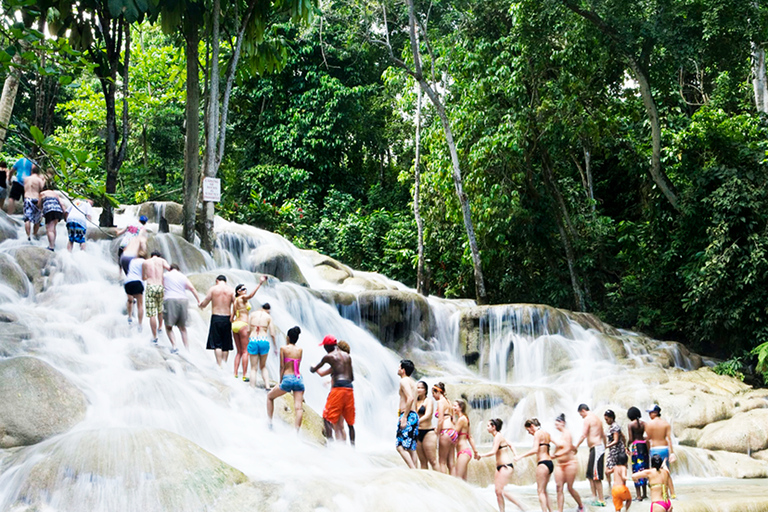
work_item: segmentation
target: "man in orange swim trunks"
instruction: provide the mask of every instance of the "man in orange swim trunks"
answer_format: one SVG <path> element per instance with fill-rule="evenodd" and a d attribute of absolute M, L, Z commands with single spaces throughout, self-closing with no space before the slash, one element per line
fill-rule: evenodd
<path fill-rule="evenodd" d="M 323 415 L 326 439 L 331 439 L 334 429 L 336 433 L 336 438 L 341 439 L 342 427 L 337 425 L 339 418 L 343 417 L 349 428 L 349 436 L 351 444 L 355 445 L 355 432 L 354 428 L 355 414 L 353 383 L 354 377 L 351 358 L 349 354 L 337 349 L 337 339 L 331 335 L 326 335 L 321 344 L 327 353 L 316 366 L 310 367 L 310 372 L 315 373 L 327 363 L 330 367 L 332 382 L 332 388 L 327 400 Z"/>

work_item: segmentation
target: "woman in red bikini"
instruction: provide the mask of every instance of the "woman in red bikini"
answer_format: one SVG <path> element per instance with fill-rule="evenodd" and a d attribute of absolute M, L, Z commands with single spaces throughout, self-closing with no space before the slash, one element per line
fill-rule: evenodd
<path fill-rule="evenodd" d="M 453 402 L 453 409 L 455 421 L 455 429 L 457 433 L 457 441 L 456 446 L 457 454 L 456 463 L 452 475 L 467 481 L 467 476 L 468 464 L 477 451 L 470 430 L 470 422 L 467 413 L 467 402 L 462 399 L 458 399 Z"/>
<path fill-rule="evenodd" d="M 660 455 L 656 454 L 651 457 L 650 461 L 651 469 L 640 471 L 632 474 L 632 479 L 636 481 L 646 478 L 650 487 L 651 501 L 651 505 L 650 512 L 671 512 L 673 508 L 669 496 L 670 478 L 669 471 L 662 467 L 663 460 Z"/>
<path fill-rule="evenodd" d="M 540 422 L 535 418 L 527 419 L 524 426 L 526 430 L 534 439 L 533 448 L 528 452 L 520 456 L 515 458 L 515 462 L 525 457 L 536 455 L 538 460 L 535 473 L 536 477 L 538 498 L 543 512 L 552 512 L 550 505 L 546 487 L 551 476 L 554 470 L 554 465 L 549 454 L 549 447 L 551 440 L 550 434 L 541 429 Z"/>
<path fill-rule="evenodd" d="M 454 427 L 452 416 L 452 407 L 445 395 L 445 386 L 441 381 L 433 386 L 432 390 L 432 394 L 437 404 L 437 411 L 435 415 L 437 419 L 437 424 L 436 428 L 439 433 L 438 446 L 438 454 L 439 470 L 446 474 L 453 474 L 454 462 L 455 445 L 458 438 L 458 434 Z"/>
<path fill-rule="evenodd" d="M 561 433 L 560 439 L 555 442 L 556 450 L 553 457 L 557 462 L 554 473 L 556 483 L 558 512 L 563 512 L 564 508 L 564 489 L 567 485 L 570 494 L 576 502 L 578 507 L 578 512 L 583 512 L 584 508 L 579 494 L 573 487 L 574 482 L 578 469 L 578 461 L 575 457 L 571 434 L 566 427 L 566 420 L 564 414 L 560 414 L 557 418 L 555 422 L 556 429 Z"/>
<path fill-rule="evenodd" d="M 500 433 L 503 423 L 501 419 L 490 419 L 486 427 L 488 431 L 494 438 L 493 447 L 489 452 L 481 454 L 476 454 L 476 459 L 495 455 L 496 459 L 496 471 L 494 480 L 495 486 L 495 491 L 500 512 L 505 512 L 505 497 L 522 510 L 524 510 L 523 505 L 510 493 L 504 491 L 505 486 L 508 484 L 514 470 L 512 459 L 516 454 L 514 449 L 510 443 Z"/>

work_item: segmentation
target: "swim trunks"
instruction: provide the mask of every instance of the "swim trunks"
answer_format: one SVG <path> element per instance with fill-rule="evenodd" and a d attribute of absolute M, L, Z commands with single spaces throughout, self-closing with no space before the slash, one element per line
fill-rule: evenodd
<path fill-rule="evenodd" d="M 219 349 L 226 352 L 231 351 L 233 346 L 231 327 L 230 315 L 212 315 L 211 317 L 206 349 L 210 350 Z"/>
<path fill-rule="evenodd" d="M 155 317 L 162 313 L 164 293 L 164 289 L 163 285 L 153 284 L 146 284 L 145 301 L 145 313 L 148 318 Z"/>
<path fill-rule="evenodd" d="M 634 441 L 632 445 L 632 472 L 636 473 L 644 470 L 649 469 L 649 461 L 647 444 L 643 439 L 638 441 Z M 634 484 L 637 489 L 647 484 L 647 479 L 643 478 L 635 481 Z"/>
<path fill-rule="evenodd" d="M 655 455 L 659 455 L 662 459 L 663 464 L 669 465 L 669 450 L 668 446 L 662 446 L 658 447 L 650 447 L 650 457 L 653 457 Z"/>
<path fill-rule="evenodd" d="M 416 450 L 418 436 L 419 432 L 418 425 L 419 420 L 418 415 L 413 410 L 408 413 L 405 427 L 401 427 L 401 419 L 404 413 L 398 417 L 396 439 L 396 447 L 401 446 L 407 450 L 412 451 Z"/>
<path fill-rule="evenodd" d="M 131 281 L 124 284 L 124 289 L 127 295 L 141 295 L 144 291 L 144 287 L 142 281 Z"/>
<path fill-rule="evenodd" d="M 38 199 L 25 198 L 23 208 L 23 217 L 25 221 L 29 221 L 35 224 L 39 223 L 42 215 L 42 211 L 38 207 Z"/>
<path fill-rule="evenodd" d="M 86 243 L 86 227 L 82 225 L 77 222 L 67 222 L 66 226 L 67 228 L 69 241 L 73 243 L 83 244 Z"/>
<path fill-rule="evenodd" d="M 188 301 L 185 299 L 166 299 L 164 302 L 164 319 L 167 327 L 175 326 L 185 329 L 188 318 Z"/>
<path fill-rule="evenodd" d="M 261 338 L 250 338 L 247 348 L 248 354 L 253 355 L 264 355 L 269 353 L 270 344 L 268 340 Z"/>
<path fill-rule="evenodd" d="M 15 180 L 14 182 L 12 182 L 9 194 L 9 198 L 17 201 L 21 199 L 24 195 L 24 186 Z"/>
<path fill-rule="evenodd" d="M 46 223 L 54 221 L 58 221 L 64 219 L 64 213 L 59 202 L 58 198 L 54 197 L 44 197 L 42 203 L 42 212 Z"/>
<path fill-rule="evenodd" d="M 614 504 L 615 510 L 620 511 L 622 508 L 625 502 L 631 502 L 632 500 L 631 494 L 628 488 L 624 485 L 617 485 L 612 487 L 612 496 Z"/>
<path fill-rule="evenodd" d="M 586 474 L 587 480 L 603 480 L 604 464 L 604 458 L 605 448 L 603 444 L 600 444 L 590 448 Z"/>
<path fill-rule="evenodd" d="M 332 424 L 336 424 L 342 415 L 347 425 L 354 425 L 355 419 L 355 413 L 354 392 L 351 387 L 333 387 L 329 393 L 323 413 L 323 418 Z"/>
<path fill-rule="evenodd" d="M 301 376 L 291 375 L 284 375 L 282 380 L 280 384 L 280 389 L 286 392 L 301 391 L 305 391 L 305 387 Z"/>

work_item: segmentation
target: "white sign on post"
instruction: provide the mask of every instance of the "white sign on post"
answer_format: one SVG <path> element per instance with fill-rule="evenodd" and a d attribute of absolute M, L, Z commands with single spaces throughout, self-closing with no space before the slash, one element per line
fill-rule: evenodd
<path fill-rule="evenodd" d="M 203 181 L 203 200 L 211 202 L 219 202 L 221 199 L 221 190 L 220 179 L 216 178 L 206 177 Z"/>

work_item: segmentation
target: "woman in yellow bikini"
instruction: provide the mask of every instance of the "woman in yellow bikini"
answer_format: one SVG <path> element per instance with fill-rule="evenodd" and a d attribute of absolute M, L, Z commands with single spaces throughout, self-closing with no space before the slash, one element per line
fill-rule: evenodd
<path fill-rule="evenodd" d="M 432 391 L 433 396 L 437 403 L 437 411 L 435 415 L 438 421 L 436 428 L 439 433 L 438 447 L 439 459 L 439 470 L 446 474 L 453 474 L 455 446 L 459 434 L 455 430 L 452 418 L 452 406 L 445 395 L 445 386 L 441 381 L 433 386 Z"/>
<path fill-rule="evenodd" d="M 477 452 L 470 429 L 470 422 L 467 413 L 467 402 L 462 399 L 458 399 L 453 402 L 453 407 L 455 422 L 455 429 L 457 433 L 457 437 L 456 448 L 458 452 L 455 466 L 452 474 L 466 481 L 469 463 Z"/>
<path fill-rule="evenodd" d="M 267 280 L 267 276 L 262 276 L 258 285 L 250 294 L 247 294 L 247 290 L 244 284 L 238 284 L 235 290 L 235 299 L 232 306 L 231 320 L 233 336 L 236 348 L 236 354 L 234 364 L 234 376 L 238 379 L 238 369 L 242 364 L 242 380 L 247 382 L 248 362 L 247 347 L 249 339 L 249 314 L 251 307 L 248 301 L 253 298 L 260 287 Z"/>

